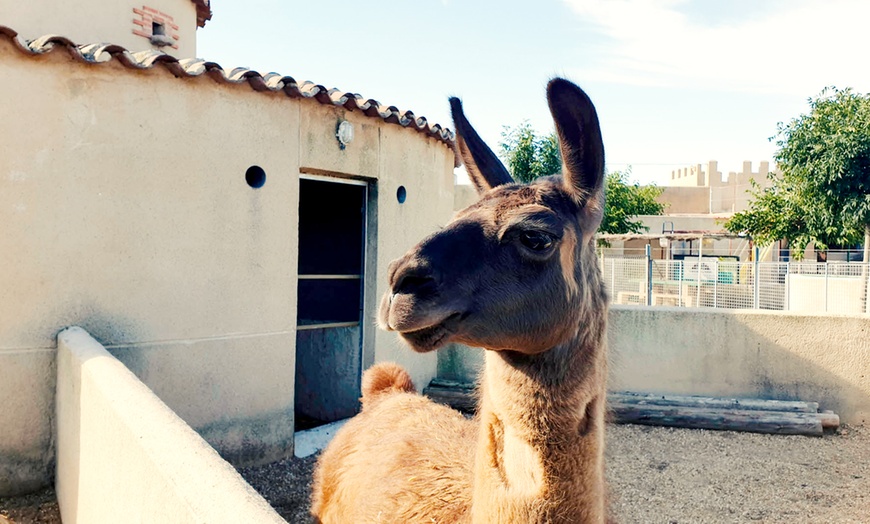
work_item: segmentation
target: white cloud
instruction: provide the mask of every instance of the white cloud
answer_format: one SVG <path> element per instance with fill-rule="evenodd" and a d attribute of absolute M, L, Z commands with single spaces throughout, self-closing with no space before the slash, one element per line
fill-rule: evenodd
<path fill-rule="evenodd" d="M 732 15 L 718 24 L 694 15 L 699 9 L 686 0 L 564 0 L 583 22 L 592 26 L 601 38 L 600 53 L 596 63 L 584 68 L 582 73 L 598 80 L 637 85 L 704 87 L 726 90 L 814 95 L 827 85 L 852 86 L 861 91 L 870 91 L 870 68 L 865 67 L 868 50 L 867 24 L 870 19 L 870 3 L 863 0 L 794 0 L 777 4 L 778 9 L 748 12 L 743 20 Z"/>

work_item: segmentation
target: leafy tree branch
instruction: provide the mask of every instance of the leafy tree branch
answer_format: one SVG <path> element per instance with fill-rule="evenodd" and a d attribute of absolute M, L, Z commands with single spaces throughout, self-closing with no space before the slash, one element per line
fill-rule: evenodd
<path fill-rule="evenodd" d="M 664 190 L 655 186 L 644 186 L 630 182 L 631 168 L 624 171 L 613 171 L 606 175 L 605 184 L 606 194 L 605 213 L 599 232 L 621 234 L 645 232 L 647 228 L 636 217 L 640 215 L 658 215 L 664 213 L 664 205 L 656 200 Z M 537 136 L 527 120 L 526 121 L 513 128 L 505 127 L 500 145 L 501 155 L 514 179 L 525 182 L 530 182 L 538 177 L 561 173 L 562 165 L 557 137 L 554 132 L 543 136 Z"/>

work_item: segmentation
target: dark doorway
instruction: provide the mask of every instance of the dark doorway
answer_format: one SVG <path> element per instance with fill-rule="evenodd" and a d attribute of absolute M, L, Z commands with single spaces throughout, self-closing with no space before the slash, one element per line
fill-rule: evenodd
<path fill-rule="evenodd" d="M 300 179 L 296 362 L 295 391 L 295 412 L 296 430 L 306 429 L 352 416 L 359 411 L 360 382 L 362 363 L 362 315 L 367 184 L 355 181 L 331 180 L 324 176 Z"/>

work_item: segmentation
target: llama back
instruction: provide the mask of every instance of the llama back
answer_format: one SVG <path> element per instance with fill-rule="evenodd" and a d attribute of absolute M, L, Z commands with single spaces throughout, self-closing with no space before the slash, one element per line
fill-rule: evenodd
<path fill-rule="evenodd" d="M 363 411 L 344 425 L 319 459 L 312 488 L 312 513 L 318 523 L 326 524 L 356 522 L 388 523 L 397 522 L 439 522 L 464 523 L 470 520 L 471 483 L 474 445 L 477 434 L 477 426 L 457 412 L 415 393 L 409 374 L 397 364 L 385 363 L 371 367 L 363 376 Z"/>
<path fill-rule="evenodd" d="M 385 362 L 374 365 L 363 374 L 361 388 L 363 409 L 371 405 L 374 400 L 390 393 L 415 393 L 416 389 L 408 372 L 398 364 L 391 362 Z"/>

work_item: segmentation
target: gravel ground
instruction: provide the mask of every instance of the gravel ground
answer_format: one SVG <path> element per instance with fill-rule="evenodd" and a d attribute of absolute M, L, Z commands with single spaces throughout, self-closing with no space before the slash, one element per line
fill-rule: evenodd
<path fill-rule="evenodd" d="M 786 523 L 870 523 L 870 427 L 844 427 L 838 434 L 821 437 L 781 436 L 612 424 L 608 428 L 607 470 L 613 513 L 619 523 L 732 523 L 755 522 Z M 310 477 L 315 457 L 289 460 L 240 471 L 290 523 L 311 523 L 307 511 Z"/>
<path fill-rule="evenodd" d="M 4 498 L 0 497 L 0 524 L 60 524 L 61 520 L 55 492 L 53 488 L 47 488 L 41 491 L 21 497 Z"/>
<path fill-rule="evenodd" d="M 271 504 L 282 517 L 290 523 L 313 523 L 309 513 L 310 486 L 314 467 L 320 453 L 301 459 L 291 458 L 261 466 L 240 469 L 239 473 Z"/>
<path fill-rule="evenodd" d="M 608 430 L 607 469 L 614 515 L 619 523 L 733 523 L 756 522 L 785 523 L 870 523 L 870 427 L 843 427 L 839 433 L 821 438 L 765 435 L 610 424 Z M 276 509 L 290 523 L 310 523 L 308 508 L 311 475 L 317 456 L 304 459 L 289 459 L 258 467 L 241 469 L 241 473 Z M 60 523 L 54 492 L 50 489 L 25 497 L 0 499 L 0 524 Z"/>
<path fill-rule="evenodd" d="M 607 473 L 610 484 L 614 514 L 620 523 L 722 523 L 745 522 L 796 523 L 870 523 L 870 427 L 843 427 L 839 434 L 820 437 L 783 436 L 623 425 L 612 425 L 608 428 Z"/>

